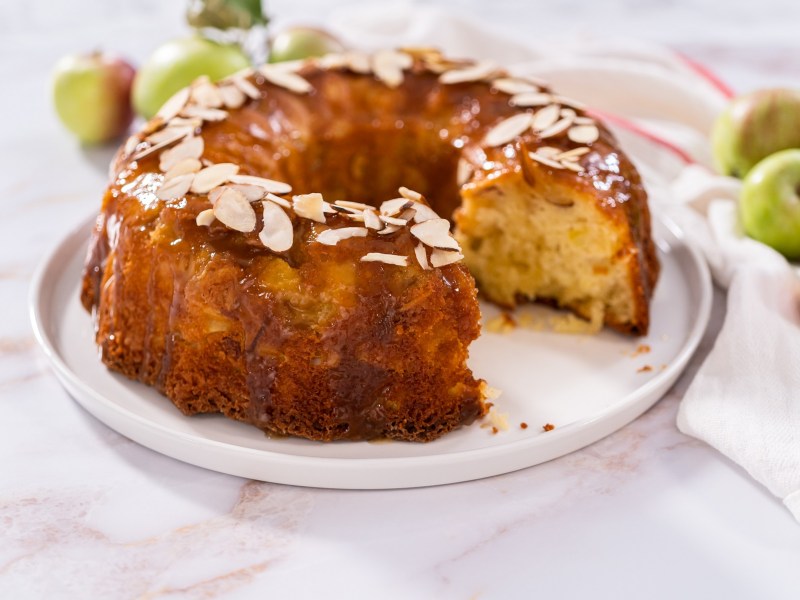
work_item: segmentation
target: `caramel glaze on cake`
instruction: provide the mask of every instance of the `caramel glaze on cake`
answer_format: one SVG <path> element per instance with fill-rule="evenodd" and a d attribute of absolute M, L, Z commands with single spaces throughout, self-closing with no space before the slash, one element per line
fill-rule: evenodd
<path fill-rule="evenodd" d="M 412 224 L 433 217 L 407 205 L 361 237 L 350 237 L 330 246 L 319 242 L 323 230 L 366 225 L 368 220 L 326 203 L 324 223 L 297 212 L 297 195 L 320 193 L 329 202 L 339 198 L 379 207 L 403 186 L 420 192 L 437 213 L 453 218 L 466 260 L 487 297 L 508 306 L 523 298 L 549 301 L 628 333 L 647 332 L 648 302 L 658 273 L 645 195 L 637 173 L 607 130 L 562 98 L 554 121 L 544 117 L 517 134 L 506 120 L 522 113 L 539 115 L 547 89 L 480 64 L 447 61 L 431 50 L 332 57 L 241 74 L 227 86 L 224 104 L 206 81 L 194 85 L 188 98 L 175 99 L 119 152 L 96 225 L 85 270 L 81 301 L 94 313 L 102 359 L 112 369 L 164 392 L 185 414 L 220 413 L 275 434 L 301 436 L 316 440 L 388 438 L 429 441 L 486 413 L 485 386 L 466 366 L 468 344 L 480 334 L 475 282 L 453 246 L 423 245 Z M 211 192 L 203 187 L 166 191 L 187 176 L 197 184 L 201 166 L 185 159 L 165 183 L 163 156 L 173 145 L 168 131 L 191 130 L 179 143 L 202 138 L 202 165 L 229 164 L 241 175 L 263 176 L 292 186 L 276 190 L 275 203 L 292 222 L 291 248 L 275 252 L 260 238 L 264 197 L 253 203 L 254 226 L 230 225 L 220 208 L 219 191 L 243 181 L 223 181 Z M 533 256 L 516 256 L 508 240 L 520 235 L 551 261 L 559 248 L 572 243 L 593 252 L 563 278 L 547 275 L 549 265 Z M 372 252 L 385 262 L 363 261 Z M 544 234 L 553 223 L 555 242 Z M 573 213 L 578 227 L 568 228 Z"/>

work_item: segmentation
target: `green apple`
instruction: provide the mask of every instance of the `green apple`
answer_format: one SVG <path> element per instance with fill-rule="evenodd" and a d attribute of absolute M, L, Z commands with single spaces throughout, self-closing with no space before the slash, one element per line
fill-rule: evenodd
<path fill-rule="evenodd" d="M 133 105 L 137 112 L 146 118 L 151 118 L 170 97 L 202 75 L 207 75 L 213 82 L 250 66 L 250 61 L 239 46 L 220 44 L 199 36 L 194 36 L 189 38 L 171 41 L 157 48 L 137 73 L 133 86 Z"/>
<path fill-rule="evenodd" d="M 800 148 L 800 91 L 787 89 L 768 89 L 758 91 L 736 98 L 716 120 L 712 133 L 712 148 L 718 169 L 724 174 L 743 178 L 753 166 L 764 158 L 778 151 L 790 148 Z"/>
<path fill-rule="evenodd" d="M 63 124 L 83 142 L 89 144 L 105 142 L 122 135 L 128 128 L 133 118 L 130 97 L 131 87 L 135 72 L 134 68 L 123 59 L 96 52 L 85 55 L 72 55 L 62 58 L 55 67 L 53 78 L 53 98 L 56 111 Z"/>
<path fill-rule="evenodd" d="M 745 232 L 751 237 L 770 246 L 790 259 L 800 259 L 800 149 L 791 149 L 778 152 L 757 163 L 748 173 L 745 178 L 740 201 L 740 213 Z"/>
<path fill-rule="evenodd" d="M 187 12 L 187 20 L 192 27 L 201 28 L 214 28 L 224 30 L 234 28 L 246 30 L 259 25 L 267 25 L 267 20 L 263 11 L 261 0 L 190 0 Z"/>
<path fill-rule="evenodd" d="M 269 62 L 274 63 L 322 56 L 326 54 L 343 51 L 345 48 L 340 41 L 331 34 L 321 29 L 306 27 L 293 27 L 280 32 L 269 41 Z"/>

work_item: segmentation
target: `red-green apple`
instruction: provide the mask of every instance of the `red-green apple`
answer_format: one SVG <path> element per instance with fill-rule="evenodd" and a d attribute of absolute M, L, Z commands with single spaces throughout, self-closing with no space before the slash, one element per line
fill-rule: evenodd
<path fill-rule="evenodd" d="M 168 42 L 156 49 L 136 75 L 133 87 L 133 105 L 137 112 L 146 118 L 151 118 L 170 97 L 202 75 L 207 75 L 213 82 L 250 66 L 250 61 L 239 46 L 220 44 L 199 36 L 192 37 Z"/>
<path fill-rule="evenodd" d="M 761 160 L 778 151 L 790 148 L 800 148 L 800 91 L 788 89 L 765 89 L 741 96 L 732 101 L 715 122 L 712 133 L 712 148 L 718 169 L 724 174 L 743 178 L 753 166 Z"/>
<path fill-rule="evenodd" d="M 105 142 L 122 135 L 128 128 L 133 118 L 130 96 L 135 70 L 130 64 L 120 58 L 98 52 L 89 54 L 66 56 L 57 63 L 53 77 L 53 98 L 56 111 L 63 124 L 83 142 L 89 144 Z"/>
<path fill-rule="evenodd" d="M 306 27 L 293 27 L 280 32 L 269 41 L 269 62 L 274 63 L 322 56 L 329 53 L 340 52 L 345 49 L 341 42 L 331 34 L 321 29 Z"/>
<path fill-rule="evenodd" d="M 740 213 L 745 232 L 751 237 L 770 246 L 790 259 L 800 259 L 800 149 L 791 149 L 778 152 L 762 160 L 750 170 L 745 178 L 740 201 Z"/>

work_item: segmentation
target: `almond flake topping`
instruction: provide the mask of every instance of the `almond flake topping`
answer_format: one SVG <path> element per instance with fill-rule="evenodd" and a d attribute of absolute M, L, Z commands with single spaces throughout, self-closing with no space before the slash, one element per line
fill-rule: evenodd
<path fill-rule="evenodd" d="M 208 77 L 204 76 L 195 81 L 191 87 L 191 92 L 190 101 L 206 108 L 220 108 L 223 104 L 223 99 L 221 95 L 219 87 L 210 82 Z"/>
<path fill-rule="evenodd" d="M 316 59 L 319 67 L 326 70 L 343 68 L 348 66 L 348 59 L 346 55 L 342 53 L 330 53 Z"/>
<path fill-rule="evenodd" d="M 305 79 L 299 75 L 288 70 L 278 68 L 273 65 L 264 65 L 259 68 L 259 72 L 271 83 L 277 86 L 281 87 L 298 94 L 304 94 L 309 93 L 312 89 L 311 84 Z"/>
<path fill-rule="evenodd" d="M 210 226 L 215 220 L 213 209 L 206 209 L 197 214 L 196 220 L 196 224 L 199 226 Z"/>
<path fill-rule="evenodd" d="M 573 161 L 577 160 L 584 155 L 590 152 L 590 149 L 587 147 L 578 147 L 564 152 L 558 155 L 558 159 L 564 161 Z"/>
<path fill-rule="evenodd" d="M 594 125 L 577 125 L 568 130 L 567 136 L 570 140 L 576 143 L 587 144 L 595 142 L 599 137 L 599 129 Z"/>
<path fill-rule="evenodd" d="M 316 241 L 322 244 L 333 246 L 344 240 L 354 237 L 367 237 L 368 229 L 364 227 L 342 227 L 344 228 L 328 229 L 317 235 Z"/>
<path fill-rule="evenodd" d="M 507 118 L 501 121 L 489 130 L 484 138 L 483 143 L 490 147 L 500 146 L 512 141 L 530 128 L 534 121 L 534 117 L 531 113 L 523 112 Z"/>
<path fill-rule="evenodd" d="M 380 214 L 386 216 L 395 216 L 407 208 L 413 206 L 413 201 L 404 197 L 384 201 L 380 207 Z"/>
<path fill-rule="evenodd" d="M 407 225 L 408 221 L 404 219 L 384 215 L 380 215 L 379 219 L 388 225 L 394 225 L 403 226 Z"/>
<path fill-rule="evenodd" d="M 236 86 L 231 84 L 228 84 L 219 86 L 219 91 L 225 108 L 234 109 L 241 107 L 247 99 L 243 91 Z"/>
<path fill-rule="evenodd" d="M 561 163 L 543 154 L 536 152 L 529 152 L 528 154 L 531 159 L 540 163 L 551 167 L 556 169 L 560 169 L 564 168 Z"/>
<path fill-rule="evenodd" d="M 284 208 L 291 208 L 292 204 L 287 200 L 270 192 L 266 192 L 266 199 Z"/>
<path fill-rule="evenodd" d="M 411 234 L 428 246 L 434 248 L 460 251 L 460 247 L 455 239 L 449 234 L 450 223 L 445 219 L 438 218 L 426 221 L 413 225 L 410 229 Z"/>
<path fill-rule="evenodd" d="M 519 94 L 540 92 L 539 86 L 524 80 L 516 78 L 504 77 L 492 81 L 491 84 L 494 89 L 512 96 Z"/>
<path fill-rule="evenodd" d="M 286 183 L 270 179 L 254 176 L 237 174 L 230 178 L 231 183 L 250 184 L 260 186 L 268 192 L 276 194 L 286 194 L 290 193 L 292 189 L 290 185 Z"/>
<path fill-rule="evenodd" d="M 372 65 L 373 71 L 377 78 L 391 88 L 397 87 L 402 83 L 404 78 L 403 71 L 409 68 L 413 65 L 413 58 L 408 54 L 391 50 L 383 50 L 375 53 L 372 57 Z"/>
<path fill-rule="evenodd" d="M 421 223 L 432 220 L 439 219 L 439 215 L 432 209 L 428 206 L 424 204 L 420 203 L 415 203 L 413 207 L 415 213 L 413 219 L 416 223 Z"/>
<path fill-rule="evenodd" d="M 188 105 L 179 113 L 184 117 L 194 117 L 199 118 L 205 121 L 220 121 L 225 120 L 228 116 L 228 112 L 224 110 L 216 108 L 207 108 L 195 105 Z"/>
<path fill-rule="evenodd" d="M 448 251 L 440 249 L 434 249 L 431 254 L 430 261 L 431 265 L 436 268 L 448 265 L 462 260 L 465 257 L 458 251 Z"/>
<path fill-rule="evenodd" d="M 379 236 L 380 235 L 385 235 L 393 233 L 400 230 L 402 228 L 399 226 L 390 224 L 378 231 Z"/>
<path fill-rule="evenodd" d="M 530 93 L 522 93 L 514 95 L 510 100 L 510 102 L 513 106 L 524 107 L 528 107 L 545 106 L 551 104 L 553 99 L 550 94 L 541 92 L 532 92 Z"/>
<path fill-rule="evenodd" d="M 201 170 L 202 166 L 199 160 L 192 158 L 186 158 L 173 165 L 165 174 L 165 181 L 168 181 L 179 175 L 183 175 L 192 173 L 196 173 Z"/>
<path fill-rule="evenodd" d="M 361 258 L 361 262 L 380 262 L 392 265 L 400 266 L 404 267 L 408 265 L 408 257 L 399 255 L 372 252 L 365 255 Z"/>
<path fill-rule="evenodd" d="M 250 81 L 243 76 L 235 75 L 230 78 L 231 82 L 242 92 L 251 99 L 256 100 L 261 98 L 262 94 L 258 87 L 257 87 Z"/>
<path fill-rule="evenodd" d="M 471 65 L 461 68 L 446 71 L 439 76 L 440 83 L 445 84 L 456 84 L 460 83 L 481 81 L 489 77 L 498 71 L 497 65 L 490 61 L 479 61 Z"/>
<path fill-rule="evenodd" d="M 243 194 L 227 187 L 219 196 L 213 207 L 214 216 L 225 225 L 231 229 L 245 233 L 253 231 L 256 226 L 256 215 L 252 207 Z"/>
<path fill-rule="evenodd" d="M 359 52 L 346 52 L 344 55 L 345 59 L 350 70 L 357 73 L 364 74 L 371 73 L 370 58 L 368 54 Z"/>
<path fill-rule="evenodd" d="M 407 199 L 412 201 L 417 202 L 423 201 L 423 197 L 421 193 L 415 191 L 403 186 L 398 188 L 399 194 L 403 197 Z"/>
<path fill-rule="evenodd" d="M 230 177 L 236 174 L 239 170 L 239 166 L 233 163 L 220 163 L 209 166 L 197 173 L 191 187 L 191 191 L 195 193 L 207 193 L 216 187 L 230 181 Z M 246 200 L 245 196 L 239 192 L 237 192 L 242 198 Z"/>
<path fill-rule="evenodd" d="M 415 255 L 419 264 L 423 270 L 430 270 L 431 268 L 427 257 L 427 253 L 425 248 L 422 243 L 418 243 L 415 247 Z"/>
<path fill-rule="evenodd" d="M 164 121 L 168 121 L 174 117 L 185 107 L 189 100 L 191 92 L 191 89 L 187 87 L 182 89 L 177 92 L 169 99 L 165 102 L 156 114 L 156 116 Z"/>
<path fill-rule="evenodd" d="M 363 211 L 364 223 L 367 228 L 375 230 L 379 230 L 383 227 L 383 223 L 375 212 L 371 209 Z"/>
<path fill-rule="evenodd" d="M 319 193 L 309 193 L 311 194 L 295 195 L 293 198 L 293 209 L 298 216 L 312 220 L 321 223 L 326 223 L 326 219 L 324 211 L 324 201 L 323 196 Z"/>
<path fill-rule="evenodd" d="M 160 144 L 164 142 L 169 143 L 179 140 L 194 133 L 195 127 L 187 126 L 173 126 L 172 121 L 168 126 L 147 136 L 146 141 L 152 144 Z"/>
<path fill-rule="evenodd" d="M 194 174 L 179 175 L 163 183 L 156 192 L 156 198 L 163 200 L 170 200 L 180 198 L 186 195 L 189 191 L 195 176 Z"/>
<path fill-rule="evenodd" d="M 532 126 L 533 129 L 538 132 L 544 131 L 554 125 L 558 120 L 560 116 L 560 106 L 555 104 L 551 104 L 539 110 L 535 114 Z"/>
<path fill-rule="evenodd" d="M 573 118 L 562 118 L 554 124 L 540 132 L 538 134 L 541 139 L 557 136 L 567 130 L 573 123 Z"/>
<path fill-rule="evenodd" d="M 372 208 L 372 207 L 366 204 L 359 202 L 350 201 L 342 200 L 338 200 L 333 203 L 337 206 L 343 207 L 352 210 L 360 212 Z"/>
<path fill-rule="evenodd" d="M 204 142 L 202 137 L 196 137 L 192 136 L 185 139 L 180 143 L 172 148 L 161 153 L 159 159 L 159 169 L 163 172 L 167 172 L 174 166 L 185 159 L 189 158 L 200 159 L 204 150 Z"/>
<path fill-rule="evenodd" d="M 293 244 L 294 234 L 292 223 L 289 217 L 281 207 L 272 202 L 262 201 L 263 209 L 263 228 L 259 235 L 259 239 L 266 247 L 275 252 L 283 252 L 290 249 Z"/>
<path fill-rule="evenodd" d="M 264 189 L 259 186 L 244 184 L 231 184 L 227 186 L 238 191 L 244 195 L 249 202 L 254 202 L 262 199 L 266 193 Z"/>

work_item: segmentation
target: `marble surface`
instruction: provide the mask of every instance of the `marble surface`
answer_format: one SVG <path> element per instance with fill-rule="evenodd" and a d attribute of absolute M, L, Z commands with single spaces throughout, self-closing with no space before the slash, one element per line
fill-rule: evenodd
<path fill-rule="evenodd" d="M 33 338 L 27 315 L 27 294 L 32 271 L 48 248 L 96 208 L 111 148 L 82 150 L 61 130 L 52 113 L 47 91 L 49 69 L 62 53 L 96 47 L 113 48 L 140 61 L 159 42 L 181 31 L 182 2 L 76 0 L 69 3 L 4 1 L 0 3 L 0 107 L 6 117 L 0 121 L 0 198 L 4 218 L 0 220 L 0 294 L 5 312 L 0 329 L 0 404 L 3 414 L 0 442 L 0 598 L 253 598 L 257 597 L 448 598 L 596 597 L 601 598 L 796 598 L 800 592 L 800 528 L 781 504 L 737 467 L 703 444 L 680 434 L 673 423 L 682 394 L 712 343 L 724 314 L 724 297 L 717 292 L 711 326 L 687 372 L 663 400 L 637 421 L 590 447 L 544 465 L 480 481 L 426 489 L 363 492 L 305 489 L 243 480 L 186 465 L 147 450 L 109 430 L 77 406 L 60 387 Z M 800 9 L 794 0 L 583 3 L 575 0 L 558 3 L 492 2 L 492 17 L 498 24 L 534 35 L 589 35 L 601 28 L 604 35 L 635 35 L 667 44 L 712 67 L 739 91 L 763 85 L 800 83 L 798 24 Z M 269 2 L 270 10 L 284 21 L 324 20 L 332 2 Z M 489 4 L 462 0 L 443 3 L 484 17 Z"/>

